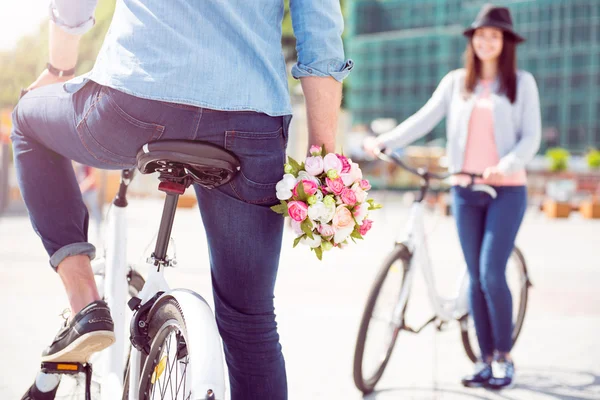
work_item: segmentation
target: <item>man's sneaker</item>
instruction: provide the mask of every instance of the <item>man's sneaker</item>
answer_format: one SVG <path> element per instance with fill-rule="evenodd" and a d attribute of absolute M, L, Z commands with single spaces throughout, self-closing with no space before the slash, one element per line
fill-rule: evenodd
<path fill-rule="evenodd" d="M 42 362 L 71 362 L 86 363 L 91 355 L 108 347 L 115 342 L 114 325 L 106 302 L 99 300 L 90 304 L 84 308 L 72 318 L 70 322 L 65 321 L 65 325 L 61 329 L 56 336 L 53 342 L 42 354 Z"/>
<path fill-rule="evenodd" d="M 489 380 L 492 376 L 492 369 L 490 363 L 478 362 L 475 365 L 475 370 L 473 374 L 465 377 L 461 381 L 462 385 L 466 387 L 481 387 L 485 385 Z"/>
<path fill-rule="evenodd" d="M 35 381 L 32 385 L 21 399 L 22 400 L 55 400 L 55 396 L 58 389 L 58 384 L 54 389 L 49 392 L 41 392 L 36 386 Z"/>
<path fill-rule="evenodd" d="M 487 382 L 486 387 L 490 389 L 498 390 L 512 387 L 514 384 L 515 370 L 514 363 L 511 361 L 503 359 L 497 359 L 492 364 L 492 378 Z"/>

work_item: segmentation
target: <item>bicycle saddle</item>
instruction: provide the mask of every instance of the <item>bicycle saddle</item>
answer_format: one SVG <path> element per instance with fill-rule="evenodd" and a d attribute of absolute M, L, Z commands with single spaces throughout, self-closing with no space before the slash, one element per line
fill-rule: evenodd
<path fill-rule="evenodd" d="M 137 167 L 143 175 L 159 171 L 161 180 L 190 184 L 195 183 L 208 188 L 214 188 L 230 181 L 240 169 L 240 163 L 237 157 L 229 151 L 219 146 L 207 142 L 187 140 L 165 140 L 146 143 L 138 153 L 136 159 Z"/>

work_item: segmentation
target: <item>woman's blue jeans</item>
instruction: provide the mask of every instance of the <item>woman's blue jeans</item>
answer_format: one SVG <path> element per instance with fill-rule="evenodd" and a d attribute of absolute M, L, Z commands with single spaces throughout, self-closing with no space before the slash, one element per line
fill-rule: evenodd
<path fill-rule="evenodd" d="M 511 186 L 495 187 L 498 195 L 494 200 L 486 193 L 475 191 L 455 185 L 452 189 L 452 205 L 461 245 L 470 277 L 470 304 L 480 348 L 482 359 L 493 356 L 495 350 L 504 353 L 510 352 L 512 345 L 512 299 L 506 278 L 506 265 L 514 247 L 515 239 L 526 209 L 527 193 L 525 186 Z"/>
<path fill-rule="evenodd" d="M 287 396 L 286 372 L 274 312 L 274 287 L 278 268 L 283 228 L 283 218 L 268 208 L 277 203 L 275 185 L 282 178 L 290 117 L 275 117 L 253 112 L 225 112 L 138 98 L 90 81 L 74 93 L 67 92 L 60 83 L 33 90 L 23 97 L 14 110 L 12 139 L 19 185 L 33 225 L 50 257 L 50 264 L 56 268 L 66 256 L 84 254 L 94 258 L 95 247 L 87 242 L 88 216 L 75 176 L 71 161 L 103 169 L 121 169 L 134 167 L 138 150 L 147 142 L 166 139 L 201 140 L 225 147 L 240 158 L 242 170 L 233 181 L 216 189 L 195 188 L 209 246 L 216 318 L 223 341 L 230 375 L 232 400 L 260 399 L 285 400 Z"/>

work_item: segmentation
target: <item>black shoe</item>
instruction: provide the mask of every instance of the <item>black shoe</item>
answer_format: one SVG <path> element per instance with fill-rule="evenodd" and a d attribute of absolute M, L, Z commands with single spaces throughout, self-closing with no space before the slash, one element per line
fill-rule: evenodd
<path fill-rule="evenodd" d="M 492 369 L 490 364 L 482 362 L 478 362 L 475 366 L 475 370 L 473 374 L 465 377 L 461 381 L 462 385 L 466 387 L 481 387 L 485 385 L 489 380 L 492 376 Z"/>
<path fill-rule="evenodd" d="M 51 392 L 42 392 L 37 389 L 35 382 L 32 385 L 21 399 L 22 400 L 54 400 L 56 393 L 58 389 L 58 384 Z"/>
<path fill-rule="evenodd" d="M 114 325 L 106 302 L 99 300 L 88 305 L 75 315 L 70 322 L 66 322 L 56 336 L 53 342 L 42 354 L 42 362 L 69 362 L 86 363 L 91 355 L 108 347 L 115 342 Z"/>
<path fill-rule="evenodd" d="M 498 390 L 512 387 L 514 384 L 515 371 L 514 362 L 503 359 L 497 359 L 492 364 L 492 378 L 487 382 L 486 387 L 490 389 Z"/>

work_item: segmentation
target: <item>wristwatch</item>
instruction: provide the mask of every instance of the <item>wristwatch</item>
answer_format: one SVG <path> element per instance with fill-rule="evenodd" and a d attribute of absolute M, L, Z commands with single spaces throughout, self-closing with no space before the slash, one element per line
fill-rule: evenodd
<path fill-rule="evenodd" d="M 49 72 L 54 75 L 60 77 L 66 76 L 70 76 L 75 74 L 75 67 L 72 68 L 68 70 L 61 70 L 51 65 L 53 64 L 47 63 L 46 66 Z"/>

